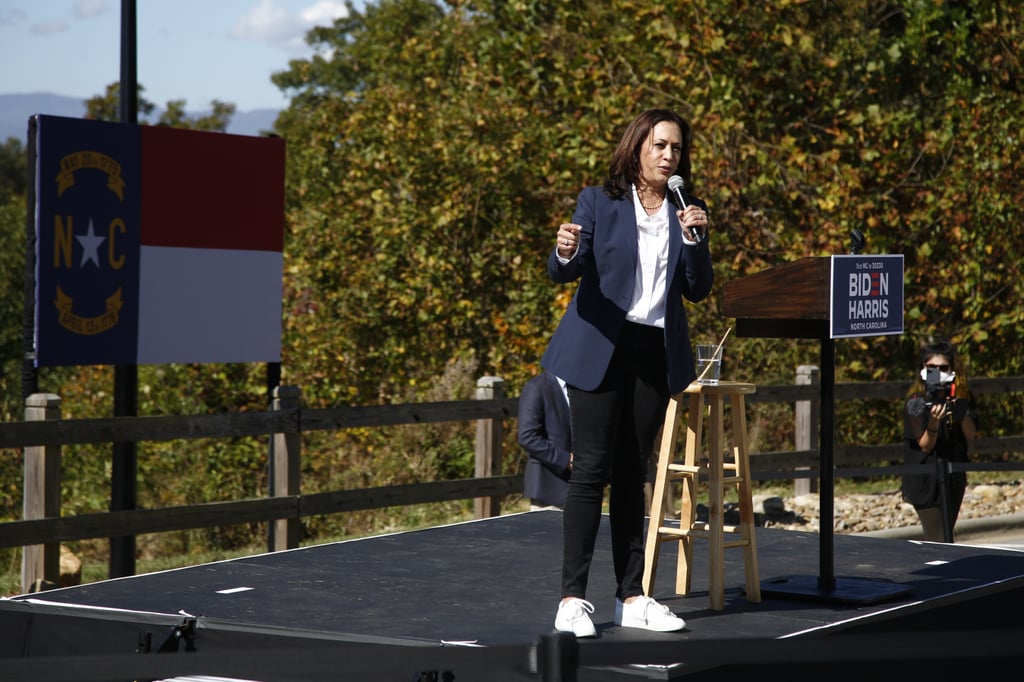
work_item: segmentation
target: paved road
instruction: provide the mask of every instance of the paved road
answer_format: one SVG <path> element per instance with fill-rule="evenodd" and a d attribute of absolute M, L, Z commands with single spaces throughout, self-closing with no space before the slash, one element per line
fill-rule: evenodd
<path fill-rule="evenodd" d="M 1002 547 L 1018 551 L 1024 551 L 1024 514 L 1013 514 L 986 518 L 960 520 L 956 527 L 956 541 L 960 544 L 966 544 Z M 861 534 L 866 536 L 894 538 L 899 539 L 922 539 L 919 525 L 910 527 L 868 532 Z"/>

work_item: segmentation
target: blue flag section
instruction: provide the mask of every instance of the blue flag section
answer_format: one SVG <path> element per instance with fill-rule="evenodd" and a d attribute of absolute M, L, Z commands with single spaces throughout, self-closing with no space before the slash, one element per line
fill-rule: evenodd
<path fill-rule="evenodd" d="M 284 140 L 36 115 L 34 135 L 35 234 L 34 354 L 36 366 L 279 361 L 282 326 L 285 144 Z"/>
<path fill-rule="evenodd" d="M 36 130 L 37 161 L 35 179 L 37 196 L 36 229 L 37 240 L 35 333 L 37 365 L 104 364 L 134 364 L 137 353 L 137 336 L 140 251 L 140 188 L 141 148 L 139 127 L 75 119 L 38 116 Z"/>
<path fill-rule="evenodd" d="M 902 334 L 904 329 L 903 255 L 838 255 L 832 257 L 831 293 L 831 338 Z"/>

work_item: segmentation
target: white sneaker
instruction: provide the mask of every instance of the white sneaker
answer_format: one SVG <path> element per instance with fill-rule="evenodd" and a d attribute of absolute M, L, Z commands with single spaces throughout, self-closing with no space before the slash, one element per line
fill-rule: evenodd
<path fill-rule="evenodd" d="M 570 598 L 559 605 L 554 624 L 555 629 L 562 632 L 571 632 L 577 637 L 596 637 L 596 630 L 594 625 L 588 614 L 593 613 L 595 609 L 591 603 L 585 600 L 577 598 Z"/>
<path fill-rule="evenodd" d="M 614 623 L 624 627 L 632 627 L 661 632 L 671 632 L 685 629 L 685 621 L 677 616 L 667 607 L 646 596 L 641 596 L 628 604 L 620 600 L 616 600 L 616 609 Z"/>

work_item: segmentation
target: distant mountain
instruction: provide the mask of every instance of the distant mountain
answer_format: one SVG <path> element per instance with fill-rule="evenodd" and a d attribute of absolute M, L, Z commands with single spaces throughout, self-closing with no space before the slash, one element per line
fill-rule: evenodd
<path fill-rule="evenodd" d="M 260 135 L 265 132 L 271 132 L 280 111 L 275 109 L 256 109 L 247 111 L 236 111 L 232 117 L 227 129 L 228 133 L 243 135 Z"/>
<path fill-rule="evenodd" d="M 29 117 L 35 114 L 45 114 L 78 118 L 83 117 L 86 111 L 84 100 L 45 93 L 0 95 L 0 141 L 5 141 L 10 137 L 16 137 L 25 144 Z"/>
<path fill-rule="evenodd" d="M 78 98 L 45 93 L 31 93 L 27 94 L 0 94 L 0 145 L 10 137 L 19 138 L 24 143 L 26 139 L 29 118 L 33 115 L 41 114 L 79 118 L 86 114 L 85 100 Z M 275 109 L 257 109 L 248 111 L 238 111 L 232 116 L 227 132 L 242 135 L 259 135 L 263 132 L 272 130 L 274 122 L 280 112 Z M 190 112 L 190 116 L 201 115 L 208 112 Z M 157 119 L 160 113 L 158 109 L 150 118 Z"/>

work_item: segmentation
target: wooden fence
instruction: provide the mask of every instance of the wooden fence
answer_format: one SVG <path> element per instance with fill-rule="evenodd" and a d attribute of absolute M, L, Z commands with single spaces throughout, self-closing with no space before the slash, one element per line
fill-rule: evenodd
<path fill-rule="evenodd" d="M 301 392 L 295 387 L 277 387 L 270 411 L 210 415 L 129 417 L 61 420 L 59 396 L 39 393 L 28 397 L 25 422 L 0 424 L 0 448 L 23 448 L 25 465 L 24 520 L 0 523 L 0 547 L 24 547 L 21 578 L 26 590 L 40 579 L 57 581 L 60 542 L 92 538 L 117 537 L 254 522 L 270 523 L 270 551 L 298 547 L 301 517 L 472 498 L 478 519 L 498 514 L 501 497 L 522 491 L 522 475 L 503 475 L 504 420 L 516 418 L 518 399 L 504 396 L 504 381 L 496 376 L 479 379 L 475 400 L 393 405 L 307 409 L 301 406 Z M 62 517 L 60 513 L 61 448 L 66 445 L 232 437 L 268 435 L 271 483 L 268 497 L 156 509 L 137 509 Z M 301 493 L 301 434 L 314 431 L 476 420 L 476 470 L 473 478 L 310 494 Z M 755 480 L 814 480 L 818 469 L 816 405 L 820 397 L 813 367 L 801 367 L 794 385 L 759 386 L 746 403 L 789 403 L 795 405 L 798 430 L 794 451 L 753 453 L 751 464 Z M 902 459 L 902 444 L 838 445 L 834 449 L 835 476 L 874 476 L 899 474 L 901 468 L 877 464 Z M 911 382 L 836 384 L 835 401 L 875 399 L 902 400 Z M 971 388 L 977 395 L 1024 392 L 1024 377 L 972 379 Z M 1024 436 L 981 438 L 975 441 L 975 454 L 1024 452 Z M 981 463 L 966 465 L 963 469 L 1024 469 L 1018 464 Z"/>

